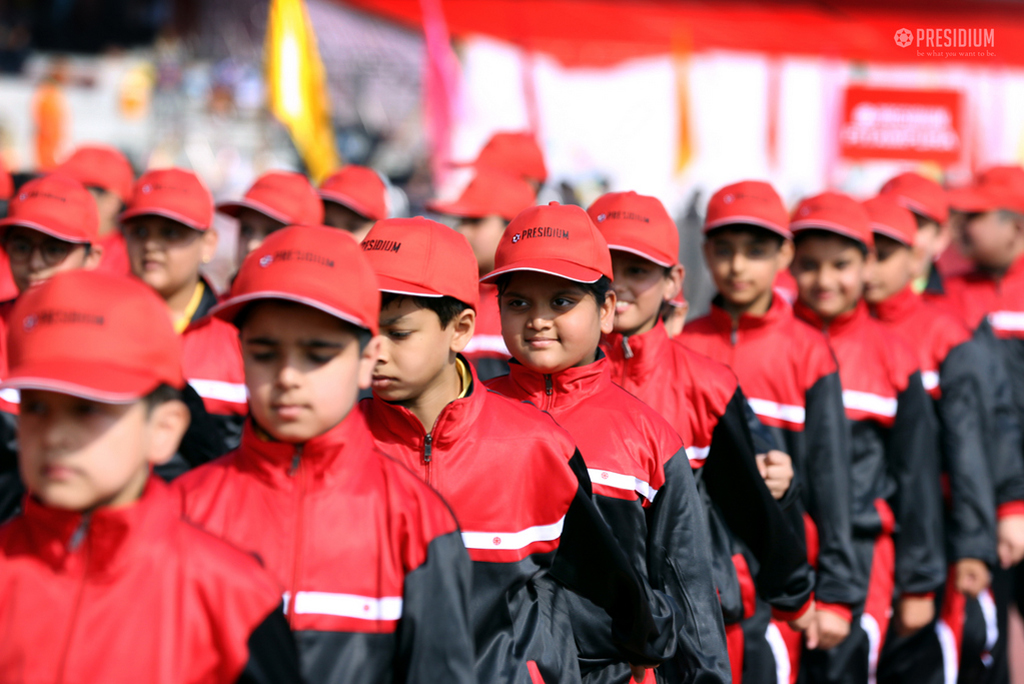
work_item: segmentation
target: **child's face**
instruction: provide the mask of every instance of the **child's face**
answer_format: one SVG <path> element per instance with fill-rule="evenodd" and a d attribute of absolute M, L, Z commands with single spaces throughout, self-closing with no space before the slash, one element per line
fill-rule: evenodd
<path fill-rule="evenodd" d="M 727 302 L 735 306 L 748 307 L 771 297 L 772 286 L 778 271 L 787 267 L 792 259 L 792 243 L 785 241 L 780 244 L 778 240 L 760 231 L 730 230 L 726 229 L 713 232 L 704 243 L 705 258 L 718 291 Z"/>
<path fill-rule="evenodd" d="M 612 333 L 616 303 L 615 291 L 610 291 L 604 303 L 598 306 L 593 296 L 577 283 L 560 277 L 534 272 L 514 272 L 506 288 L 499 298 L 503 338 L 512 356 L 531 370 L 548 374 L 591 363 L 595 360 L 601 334 Z"/>
<path fill-rule="evenodd" d="M 475 315 L 471 309 L 467 309 L 446 327 L 442 328 L 437 314 L 431 310 L 419 308 L 411 298 L 398 298 L 383 308 L 380 315 L 381 349 L 373 372 L 372 387 L 375 394 L 385 401 L 402 404 L 415 401 L 436 386 L 455 359 L 455 355 L 464 349 L 472 337 Z"/>
<path fill-rule="evenodd" d="M 455 229 L 466 238 L 473 251 L 477 261 L 480 274 L 486 274 L 493 270 L 496 250 L 507 224 L 499 215 L 492 215 L 482 218 L 461 218 Z"/>
<path fill-rule="evenodd" d="M 888 237 L 876 234 L 875 241 L 877 259 L 867 274 L 864 293 L 865 300 L 873 304 L 882 302 L 903 290 L 913 278 L 916 271 L 914 253 L 910 247 Z"/>
<path fill-rule="evenodd" d="M 967 215 L 964 219 L 958 236 L 964 253 L 981 268 L 997 270 L 1005 269 L 1011 264 L 1018 254 L 1022 240 L 1020 222 L 1007 212 L 996 211 Z"/>
<path fill-rule="evenodd" d="M 857 245 L 852 241 L 837 235 L 813 235 L 804 237 L 796 248 L 792 271 L 797 283 L 799 299 L 817 313 L 826 322 L 854 308 L 862 294 L 869 263 Z"/>
<path fill-rule="evenodd" d="M 117 226 L 117 216 L 122 208 L 122 200 L 115 194 L 102 188 L 94 187 L 88 187 L 97 205 L 99 221 L 99 235 L 104 236 L 114 231 Z"/>
<path fill-rule="evenodd" d="M 150 215 L 132 218 L 123 227 L 132 272 L 166 299 L 198 281 L 200 264 L 212 259 L 216 248 L 217 236 L 213 230 L 198 231 L 161 216 Z"/>
<path fill-rule="evenodd" d="M 627 252 L 611 251 L 616 299 L 614 330 L 625 335 L 643 334 L 656 325 L 663 303 L 670 300 L 678 293 L 683 277 L 683 269 L 676 265 L 667 274 L 665 268 L 639 256 Z"/>
<path fill-rule="evenodd" d="M 236 264 L 240 265 L 246 256 L 261 245 L 268 235 L 284 227 L 285 224 L 266 215 L 261 212 L 248 208 L 243 208 L 239 211 L 238 218 L 239 230 L 236 254 Z"/>
<path fill-rule="evenodd" d="M 921 262 L 919 273 L 924 274 L 935 260 L 941 255 L 950 244 L 952 237 L 952 232 L 949 225 L 940 225 L 937 221 L 915 214 L 915 219 L 919 228 L 914 239 L 914 247 Z"/>
<path fill-rule="evenodd" d="M 362 242 L 366 235 L 374 225 L 374 221 L 359 214 L 347 207 L 336 202 L 324 201 L 324 225 L 348 231 L 357 241 Z"/>
<path fill-rule="evenodd" d="M 188 409 L 179 401 L 166 402 L 149 410 L 143 400 L 128 404 L 108 404 L 48 391 L 22 390 L 19 423 L 19 464 L 22 477 L 29 491 L 47 506 L 85 512 L 100 506 L 122 506 L 138 498 L 149 475 L 150 467 L 167 461 L 172 457 L 189 422 Z"/>
<path fill-rule="evenodd" d="M 98 264 L 102 255 L 101 247 L 95 246 L 87 252 L 85 245 L 64 241 L 23 226 L 13 226 L 7 232 L 4 238 L 4 248 L 9 257 L 12 277 L 20 293 L 34 286 L 41 284 L 58 273 L 83 268 L 92 269 Z"/>
<path fill-rule="evenodd" d="M 380 340 L 374 339 L 361 353 L 357 333 L 338 318 L 307 306 L 268 300 L 257 303 L 242 325 L 240 333 L 247 388 L 250 395 L 250 408 L 257 423 L 273 437 L 283 442 L 302 443 L 329 430 L 346 417 L 356 402 L 358 391 L 369 387 Z"/>

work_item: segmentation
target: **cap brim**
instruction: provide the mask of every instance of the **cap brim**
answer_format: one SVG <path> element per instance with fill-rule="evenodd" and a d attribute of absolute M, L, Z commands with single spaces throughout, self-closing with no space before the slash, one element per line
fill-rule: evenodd
<path fill-rule="evenodd" d="M 425 206 L 429 210 L 438 214 L 453 216 L 461 218 L 483 218 L 489 215 L 499 214 L 502 212 L 490 210 L 490 211 L 465 203 L 455 202 L 428 201 Z"/>
<path fill-rule="evenodd" d="M 15 389 L 19 390 L 34 389 L 61 393 L 110 404 L 128 404 L 147 396 L 162 383 L 150 373 L 141 371 L 135 372 L 105 364 L 86 363 L 79 359 L 69 360 L 49 360 L 19 367 L 0 385 L 0 389 Z"/>
<path fill-rule="evenodd" d="M 521 261 L 495 270 L 485 275 L 479 282 L 486 283 L 493 283 L 503 274 L 524 271 L 528 271 L 542 273 L 577 282 L 590 283 L 598 281 L 604 274 L 598 270 L 585 267 L 558 259 L 534 259 Z"/>
<path fill-rule="evenodd" d="M 267 205 L 253 200 L 240 200 L 221 203 L 216 206 L 217 211 L 226 215 L 237 218 L 242 209 L 250 209 L 265 215 L 274 220 L 282 223 L 286 225 L 293 223 L 289 217 Z"/>
<path fill-rule="evenodd" d="M 356 315 L 327 305 L 317 300 L 286 292 L 268 290 L 248 293 L 244 295 L 229 298 L 212 308 L 208 314 L 232 324 L 237 316 L 246 305 L 259 300 L 280 300 L 298 303 L 317 309 L 353 325 L 375 333 L 376 331 Z"/>
<path fill-rule="evenodd" d="M 9 217 L 0 221 L 0 233 L 4 233 L 9 227 L 20 226 L 25 227 L 45 234 L 63 241 L 78 244 L 91 244 L 92 241 L 80 235 L 72 236 L 39 223 L 13 217 Z"/>
<path fill-rule="evenodd" d="M 837 234 L 855 241 L 863 245 L 867 248 L 868 244 L 861 235 L 859 235 L 842 225 L 828 221 L 818 220 L 809 220 L 805 221 L 796 221 L 791 224 L 791 230 L 794 235 L 800 232 L 808 230 L 818 230 Z"/>
<path fill-rule="evenodd" d="M 608 244 L 609 251 L 615 251 L 626 252 L 638 256 L 664 268 L 669 268 L 675 266 L 677 262 L 669 262 L 665 260 L 663 256 L 658 255 L 639 249 L 622 245 Z"/>
<path fill-rule="evenodd" d="M 976 213 L 993 211 L 1000 208 L 998 203 L 995 199 L 975 188 L 968 187 L 950 190 L 948 194 L 949 205 L 954 210 L 963 213 Z"/>
<path fill-rule="evenodd" d="M 731 225 L 753 225 L 770 231 L 779 235 L 785 239 L 792 239 L 793 235 L 791 229 L 754 216 L 749 216 L 737 215 L 711 222 L 704 225 L 703 231 L 705 234 L 716 229 Z"/>
<path fill-rule="evenodd" d="M 874 233 L 896 241 L 906 246 L 912 246 L 911 242 L 909 242 L 906 236 L 884 224 L 872 222 L 871 227 L 872 232 Z"/>
<path fill-rule="evenodd" d="M 318 193 L 322 200 L 334 202 L 341 205 L 370 220 L 382 220 L 387 216 L 375 216 L 375 212 L 362 203 L 345 194 L 329 191 L 319 190 Z"/>
<path fill-rule="evenodd" d="M 198 224 L 191 219 L 180 213 L 165 209 L 155 208 L 142 208 L 123 212 L 118 217 L 118 221 L 123 222 L 127 220 L 141 216 L 160 216 L 175 221 L 195 230 L 202 232 L 208 230 L 210 226 L 202 226 Z"/>
<path fill-rule="evenodd" d="M 945 221 L 948 216 L 944 218 L 937 216 L 931 208 L 906 195 L 897 192 L 892 194 L 896 199 L 897 203 L 906 209 L 927 219 L 941 223 Z"/>
<path fill-rule="evenodd" d="M 378 287 L 379 291 L 408 296 L 440 298 L 446 295 L 436 291 L 392 277 L 377 274 Z"/>

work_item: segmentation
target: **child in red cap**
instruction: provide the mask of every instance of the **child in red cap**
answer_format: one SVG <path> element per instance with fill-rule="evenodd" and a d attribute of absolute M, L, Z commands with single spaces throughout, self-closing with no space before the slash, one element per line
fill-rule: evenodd
<path fill-rule="evenodd" d="M 1021 546 L 1020 532 L 1024 507 L 1024 464 L 1020 460 L 1020 430 L 1003 420 L 990 391 L 992 382 L 987 375 L 992 363 L 985 350 L 958 320 L 913 291 L 912 281 L 917 270 L 914 248 L 919 229 L 912 213 L 898 204 L 892 194 L 883 194 L 865 203 L 870 219 L 878 258 L 866 282 L 865 298 L 875 316 L 917 351 L 924 387 L 932 397 L 939 421 L 942 464 L 947 483 L 945 527 L 950 573 L 939 606 L 942 612 L 935 631 L 919 639 L 904 640 L 891 637 L 880 669 L 885 677 L 928 681 L 929 674 L 955 681 L 963 659 L 966 674 L 983 666 L 980 652 L 962 654 L 964 645 L 985 644 L 987 637 L 985 620 L 966 620 L 983 615 L 977 600 L 992 602 L 989 569 L 1013 562 L 1006 550 Z M 1004 559 L 997 557 L 997 504 L 1001 513 L 998 525 Z M 926 662 L 935 665 L 931 673 L 926 672 Z M 942 658 L 928 656 L 941 652 Z"/>
<path fill-rule="evenodd" d="M 98 244 L 102 249 L 102 259 L 99 265 L 101 270 L 124 275 L 131 274 L 124 238 L 120 231 L 117 218 L 130 198 L 135 178 L 134 171 L 126 157 L 118 149 L 104 145 L 84 145 L 76 149 L 67 160 L 57 167 L 56 171 L 78 181 L 88 189 L 96 202 L 99 220 L 98 231 Z"/>
<path fill-rule="evenodd" d="M 619 624 L 618 635 L 641 634 L 632 626 L 650 620 L 649 589 L 637 576 L 588 495 L 584 464 L 569 435 L 536 409 L 485 389 L 460 351 L 472 339 L 478 286 L 477 262 L 465 238 L 444 225 L 421 218 L 378 221 L 361 245 L 377 274 L 382 294 L 381 324 L 382 348 L 373 374 L 373 397 L 360 403 L 379 447 L 397 457 L 445 496 L 461 523 L 463 540 L 474 562 L 472 613 L 476 641 L 478 681 L 528 681 L 534 667 L 547 684 L 579 680 L 574 642 L 567 612 L 546 608 L 552 582 L 560 580 L 609 612 Z M 647 657 L 648 645 L 634 640 L 621 645 L 626 656 Z M 531 628 L 526 616 L 539 608 L 546 618 Z M 615 593 L 592 591 L 603 584 Z"/>
<path fill-rule="evenodd" d="M 852 580 L 865 598 L 854 607 L 850 636 L 830 651 L 808 651 L 803 663 L 811 682 L 863 682 L 875 680 L 880 649 L 885 642 L 894 595 L 896 632 L 904 637 L 928 625 L 934 617 L 934 593 L 945 580 L 938 450 L 935 417 L 922 383 L 916 354 L 883 325 L 869 315 L 861 296 L 874 245 L 869 216 L 862 205 L 841 193 L 827 192 L 802 201 L 790 225 L 796 245 L 792 269 L 798 285 L 799 300 L 794 309 L 799 317 L 826 332 L 839 365 L 845 411 L 852 434 L 852 470 L 851 477 L 853 545 L 861 572 Z"/>
<path fill-rule="evenodd" d="M 526 182 L 505 172 L 489 166 L 479 170 L 457 199 L 452 202 L 434 201 L 427 204 L 430 210 L 456 219 L 456 230 L 467 238 L 476 258 L 480 277 L 494 269 L 495 250 L 508 224 L 523 210 L 535 203 L 535 193 Z M 496 286 L 481 281 L 479 288 L 479 304 L 474 337 L 463 352 L 476 368 L 479 377 L 485 381 L 507 373 L 509 353 L 502 338 Z"/>
<path fill-rule="evenodd" d="M 637 569 L 649 579 L 652 587 L 669 595 L 685 609 L 676 630 L 679 641 L 676 656 L 662 665 L 661 674 L 669 681 L 689 678 L 728 681 L 730 676 L 721 611 L 714 588 L 708 530 L 683 441 L 664 418 L 613 382 L 610 364 L 599 348 L 601 333 L 611 333 L 617 297 L 611 288 L 612 266 L 607 243 L 582 208 L 553 204 L 524 210 L 510 224 L 497 247 L 494 270 L 484 278 L 498 285 L 503 337 L 514 358 L 508 375 L 493 379 L 487 386 L 512 398 L 529 401 L 548 412 L 572 435 L 583 455 L 598 506 Z M 620 682 L 626 678 L 625 663 L 608 651 L 595 630 L 605 619 L 574 596 L 569 597 L 584 675 L 600 680 L 615 674 Z"/>
<path fill-rule="evenodd" d="M 532 187 L 535 197 L 547 179 L 548 173 L 543 153 L 533 133 L 527 132 L 498 132 L 491 137 L 480 151 L 475 161 L 469 164 L 478 170 L 491 169 L 524 180 Z"/>
<path fill-rule="evenodd" d="M 388 217 L 387 189 L 380 175 L 372 169 L 362 166 L 350 165 L 343 168 L 324 180 L 319 189 L 319 194 L 323 205 L 325 225 L 347 231 L 358 241 L 362 241 L 375 222 Z"/>
<path fill-rule="evenodd" d="M 354 409 L 358 390 L 368 388 L 380 345 L 377 334 L 380 297 L 373 272 L 352 236 L 328 228 L 301 226 L 275 232 L 245 259 L 227 299 L 213 311 L 218 319 L 235 322 L 240 330 L 252 413 L 238 450 L 175 480 L 190 519 L 241 548 L 257 553 L 284 588 L 288 619 L 297 639 L 305 678 L 311 682 L 474 682 L 473 638 L 468 619 L 471 566 L 454 517 L 440 496 L 407 469 L 377 449 L 362 413 Z"/>
<path fill-rule="evenodd" d="M 324 219 L 324 210 L 318 194 L 305 176 L 299 173 L 279 171 L 271 171 L 260 176 L 249 189 L 241 200 L 224 202 L 217 205 L 216 210 L 238 220 L 238 234 L 236 250 L 236 263 L 239 267 L 247 254 L 258 247 L 268 235 L 289 225 L 321 225 Z"/>
<path fill-rule="evenodd" d="M 280 588 L 251 557 L 180 519 L 180 503 L 150 469 L 171 457 L 188 423 L 189 411 L 177 397 L 185 382 L 180 371 L 181 347 L 159 299 L 143 284 L 120 275 L 79 271 L 59 274 L 21 297 L 12 314 L 10 373 L 3 387 L 22 391 L 20 470 L 29 491 L 23 513 L 0 528 L 0 623 L 6 626 L 0 645 L 0 680 L 6 682 L 69 681 L 135 682 L 300 682 L 296 654 L 280 608 Z"/>
<path fill-rule="evenodd" d="M 197 175 L 182 169 L 172 168 L 147 172 L 137 182 L 130 202 L 121 217 L 133 274 L 152 287 L 167 304 L 175 328 L 183 337 L 183 369 L 188 382 L 202 398 L 208 412 L 216 418 L 218 456 L 237 446 L 248 407 L 237 331 L 230 323 L 206 316 L 217 303 L 217 294 L 201 274 L 201 266 L 212 259 L 217 243 L 217 235 L 212 226 L 214 208 L 211 195 Z"/>
<path fill-rule="evenodd" d="M 743 682 L 744 650 L 755 649 L 754 640 L 763 642 L 768 622 L 768 610 L 758 629 L 749 630 L 756 638 L 744 640 L 740 620 L 753 617 L 755 581 L 749 567 L 758 568 L 756 587 L 775 608 L 776 616 L 804 628 L 813 618 L 812 601 L 813 576 L 803 544 L 794 534 L 776 498 L 782 499 L 788 491 L 793 469 L 785 469 L 788 477 L 770 480 L 771 492 L 759 470 L 754 443 L 747 422 L 747 404 L 734 374 L 727 367 L 686 348 L 668 337 L 659 318 L 663 303 L 672 299 L 680 288 L 684 273 L 677 259 L 679 244 L 677 228 L 660 201 L 634 192 L 608 193 L 594 202 L 587 211 L 607 241 L 611 250 L 616 306 L 614 332 L 602 340 L 616 382 L 663 415 L 692 445 L 687 451 L 693 468 L 701 470 L 699 486 L 708 496 L 705 514 L 715 529 L 716 584 L 723 611 L 734 683 Z M 747 563 L 746 556 L 751 554 L 757 564 Z"/>
<path fill-rule="evenodd" d="M 834 358 L 823 335 L 795 319 L 790 304 L 773 289 L 779 274 L 788 267 L 793 251 L 788 215 L 780 197 L 768 183 L 744 180 L 717 190 L 709 202 L 704 229 L 704 255 L 718 291 L 708 316 L 687 324 L 680 339 L 685 345 L 733 368 L 750 406 L 777 446 L 790 455 L 799 485 L 799 501 L 786 506 L 796 533 L 804 538 L 810 561 L 816 568 L 815 623 L 806 635 L 810 648 L 832 648 L 848 635 L 851 607 L 864 599 L 855 580 L 858 574 L 851 541 L 850 464 L 849 437 L 843 413 L 840 381 Z M 777 620 L 767 630 L 768 638 L 776 647 L 771 654 L 748 651 L 750 676 L 766 668 L 758 656 L 766 656 L 783 673 L 795 678 L 799 670 L 800 638 Z M 785 642 L 790 661 L 774 656 L 782 650 L 780 642 Z"/>
<path fill-rule="evenodd" d="M 929 296 L 941 296 L 944 291 L 941 274 L 935 264 L 951 244 L 952 232 L 949 222 L 949 206 L 947 192 L 939 183 L 914 172 L 906 172 L 896 176 L 885 183 L 878 194 L 888 197 L 912 213 L 918 228 L 913 243 L 915 263 L 914 291 Z"/>

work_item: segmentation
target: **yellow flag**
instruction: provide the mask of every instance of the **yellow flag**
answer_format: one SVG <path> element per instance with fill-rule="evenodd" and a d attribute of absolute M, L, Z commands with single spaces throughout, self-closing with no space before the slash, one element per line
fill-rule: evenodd
<path fill-rule="evenodd" d="M 316 38 L 306 10 L 304 0 L 271 0 L 268 18 L 265 51 L 269 108 L 288 129 L 295 145 L 315 182 L 319 183 L 338 167 L 339 161 L 330 117 L 323 65 L 320 58 Z"/>

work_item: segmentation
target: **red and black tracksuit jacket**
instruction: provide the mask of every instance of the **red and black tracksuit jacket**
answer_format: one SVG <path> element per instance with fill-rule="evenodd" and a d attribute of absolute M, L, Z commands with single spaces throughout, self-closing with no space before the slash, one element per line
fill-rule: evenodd
<path fill-rule="evenodd" d="M 596 362 L 553 374 L 536 373 L 513 361 L 508 375 L 490 381 L 488 387 L 514 399 L 528 401 L 546 411 L 571 434 L 584 458 L 598 507 L 635 568 L 643 573 L 654 589 L 670 596 L 682 611 L 676 615 L 678 642 L 676 656 L 657 670 L 658 678 L 667 681 L 730 681 L 721 610 L 716 597 L 707 524 L 682 439 L 660 415 L 614 383 L 607 358 L 600 351 Z M 593 605 L 577 596 L 569 596 L 583 674 L 596 682 L 625 681 L 629 674 L 607 645 L 607 617 Z"/>
<path fill-rule="evenodd" d="M 300 682 L 294 643 L 281 612 L 281 590 L 252 557 L 181 519 L 179 501 L 158 478 L 151 479 L 138 502 L 118 509 L 101 508 L 87 514 L 45 507 L 28 497 L 22 514 L 0 528 L 0 680 L 6 683 L 77 682 L 184 684 Z"/>
<path fill-rule="evenodd" d="M 222 455 L 237 447 L 241 438 L 242 427 L 248 414 L 248 402 L 238 330 L 232 324 L 206 315 L 218 302 L 215 292 L 207 282 L 202 280 L 204 291 L 199 305 L 189 325 L 182 334 L 183 355 L 182 366 L 186 381 L 200 397 L 217 430 L 218 451 L 215 455 Z"/>
<path fill-rule="evenodd" d="M 247 422 L 239 450 L 179 477 L 172 485 L 182 497 L 186 517 L 243 549 L 257 554 L 285 590 L 286 614 L 297 642 L 303 674 L 307 682 L 474 682 L 472 636 L 469 623 L 470 564 L 453 515 L 440 496 L 402 465 L 377 450 L 362 414 L 354 409 L 338 426 L 302 444 L 280 443 L 261 436 L 251 421 Z"/>
<path fill-rule="evenodd" d="M 946 577 L 942 524 L 942 503 L 937 426 L 929 396 L 924 390 L 916 354 L 901 339 L 869 315 L 867 305 L 861 300 L 853 311 L 838 316 L 826 325 L 810 308 L 798 303 L 794 310 L 804 320 L 826 332 L 839 364 L 845 410 L 852 429 L 852 453 L 853 527 L 856 550 L 869 574 L 865 601 L 846 641 L 828 652 L 810 652 L 804 662 L 815 681 L 861 681 L 874 676 L 881 647 L 886 638 L 893 597 L 934 594 Z"/>
<path fill-rule="evenodd" d="M 482 282 L 479 286 L 479 301 L 476 313 L 476 321 L 474 334 L 462 354 L 469 360 L 477 372 L 479 378 L 484 381 L 507 374 L 510 355 L 502 337 L 497 285 Z"/>
<path fill-rule="evenodd" d="M 573 631 L 567 611 L 557 609 L 560 600 L 552 593 L 556 582 L 569 587 L 610 614 L 621 646 L 620 661 L 654 664 L 671 656 L 676 644 L 671 611 L 656 625 L 651 613 L 652 593 L 629 563 L 592 501 L 587 470 L 569 434 L 536 408 L 485 389 L 474 376 L 467 395 L 446 405 L 429 433 L 409 410 L 374 397 L 360 402 L 379 448 L 393 455 L 443 494 L 457 516 L 474 569 L 471 615 L 475 635 L 478 682 L 530 682 L 534 667 L 546 684 L 580 681 Z"/>
<path fill-rule="evenodd" d="M 857 564 L 852 544 L 852 521 L 850 433 L 843 410 L 841 385 L 835 358 L 823 335 L 795 318 L 791 306 L 781 297 L 775 296 L 768 312 L 762 316 L 742 315 L 734 328 L 731 316 L 714 301 L 709 315 L 688 324 L 678 339 L 688 347 L 732 368 L 755 415 L 770 431 L 780 449 L 791 455 L 801 506 L 790 506 L 792 524 L 799 535 L 803 531 L 808 552 L 816 571 L 815 597 L 819 609 L 831 610 L 850 620 L 851 607 L 864 600 L 866 579 Z"/>
<path fill-rule="evenodd" d="M 664 416 L 692 446 L 687 449 L 710 524 L 717 587 L 727 628 L 734 682 L 741 679 L 743 667 L 743 639 L 737 623 L 755 614 L 755 589 L 773 607 L 772 611 L 779 620 L 796 619 L 812 605 L 813 573 L 807 561 L 806 548 L 793 531 L 780 504 L 772 496 L 758 470 L 754 443 L 747 422 L 747 404 L 734 373 L 726 366 L 693 351 L 668 337 L 660 321 L 650 332 L 627 337 L 615 333 L 605 337 L 603 347 L 612 366 L 613 380 Z M 756 569 L 756 582 L 750 571 Z"/>

